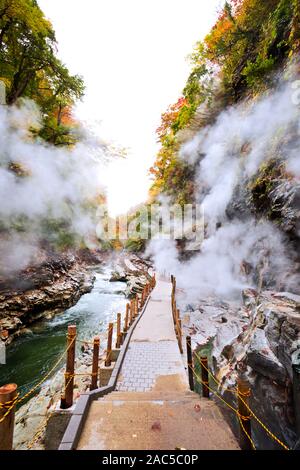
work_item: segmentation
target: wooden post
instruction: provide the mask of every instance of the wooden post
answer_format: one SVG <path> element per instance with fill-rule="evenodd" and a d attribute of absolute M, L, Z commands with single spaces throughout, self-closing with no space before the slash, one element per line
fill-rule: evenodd
<path fill-rule="evenodd" d="M 142 292 L 142 306 L 144 306 L 145 302 L 145 287 Z"/>
<path fill-rule="evenodd" d="M 136 300 L 135 298 L 136 306 L 136 316 L 138 316 L 139 312 L 139 298 L 137 294 L 136 296 Z"/>
<path fill-rule="evenodd" d="M 66 409 L 70 408 L 73 404 L 74 375 L 75 367 L 76 340 L 76 325 L 68 325 L 67 344 L 67 358 L 65 378 L 65 392 L 61 400 L 61 408 Z"/>
<path fill-rule="evenodd" d="M 117 316 L 117 332 L 116 345 L 116 349 L 119 349 L 121 345 L 121 313 L 118 313 Z"/>
<path fill-rule="evenodd" d="M 97 387 L 98 380 L 99 360 L 100 340 L 98 336 L 94 338 L 93 347 L 93 355 L 92 372 L 92 376 L 90 388 L 91 391 L 96 389 Z"/>
<path fill-rule="evenodd" d="M 175 299 L 173 297 L 172 304 L 172 312 L 174 325 L 176 326 L 176 314 L 177 308 Z"/>
<path fill-rule="evenodd" d="M 202 388 L 202 394 L 204 398 L 209 398 L 209 387 L 208 389 L 209 383 L 208 365 L 208 361 L 207 357 L 202 357 L 200 358 L 201 364 L 201 368 Z"/>
<path fill-rule="evenodd" d="M 188 372 L 189 378 L 189 382 L 190 388 L 193 392 L 194 390 L 194 382 L 193 363 L 193 357 L 191 343 L 191 338 L 192 337 L 188 336 L 186 338 L 187 354 Z"/>
<path fill-rule="evenodd" d="M 178 338 L 178 342 L 180 353 L 183 354 L 182 337 L 182 323 L 180 318 L 178 318 L 177 321 L 177 326 Z"/>
<path fill-rule="evenodd" d="M 176 308 L 176 321 L 180 320 L 180 310 Z"/>
<path fill-rule="evenodd" d="M 126 308 L 125 320 L 124 329 L 124 333 L 126 333 L 128 331 L 129 325 L 130 310 L 130 306 L 128 302 L 126 305 Z"/>
<path fill-rule="evenodd" d="M 131 299 L 130 304 L 130 324 L 131 326 L 134 320 L 134 308 L 133 301 L 134 303 L 133 299 Z"/>
<path fill-rule="evenodd" d="M 134 297 L 133 302 L 133 320 L 135 320 L 137 311 L 136 310 L 136 300 Z"/>
<path fill-rule="evenodd" d="M 0 387 L 0 421 L 8 411 L 11 407 L 11 409 L 9 413 L 0 424 L 0 450 L 12 450 L 13 442 L 13 436 L 15 416 L 15 409 L 14 402 L 17 396 L 17 384 L 8 384 Z M 1 404 L 3 407 L 2 409 Z"/>
<path fill-rule="evenodd" d="M 249 384 L 246 380 L 239 376 L 238 381 L 238 409 L 243 426 L 243 428 L 240 422 L 240 446 L 242 450 L 251 450 L 253 449 L 250 441 L 245 432 L 251 437 L 251 416 L 249 411 L 245 403 L 249 406 L 250 389 Z"/>
<path fill-rule="evenodd" d="M 105 367 L 107 367 L 111 366 L 111 360 L 112 346 L 113 328 L 113 323 L 109 323 L 108 331 L 107 348 L 105 364 Z"/>
<path fill-rule="evenodd" d="M 122 346 L 125 338 L 125 336 L 124 332 L 121 331 L 120 336 L 120 348 Z"/>

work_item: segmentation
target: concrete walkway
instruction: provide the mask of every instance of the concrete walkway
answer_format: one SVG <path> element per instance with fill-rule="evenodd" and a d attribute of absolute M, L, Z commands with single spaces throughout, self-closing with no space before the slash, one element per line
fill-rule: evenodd
<path fill-rule="evenodd" d="M 188 386 L 187 375 L 184 366 L 183 360 L 180 354 L 173 324 L 170 298 L 171 292 L 171 286 L 169 282 L 159 281 L 151 296 L 145 313 L 138 324 L 133 334 L 125 359 L 117 387 L 118 391 L 130 391 L 143 392 L 153 390 L 165 383 L 168 390 L 188 390 Z"/>
<path fill-rule="evenodd" d="M 171 283 L 159 280 L 151 295 L 148 305 L 133 334 L 121 371 L 116 391 L 92 403 L 77 449 L 108 450 L 170 450 L 181 448 L 198 450 L 205 449 L 239 449 L 231 431 L 215 403 L 209 400 L 203 399 L 189 390 L 188 380 L 183 358 L 180 353 L 174 329 L 171 308 Z"/>

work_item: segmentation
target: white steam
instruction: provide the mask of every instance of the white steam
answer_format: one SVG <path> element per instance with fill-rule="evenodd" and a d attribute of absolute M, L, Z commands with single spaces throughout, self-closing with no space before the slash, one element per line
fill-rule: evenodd
<path fill-rule="evenodd" d="M 32 138 L 29 129 L 39 127 L 40 118 L 39 111 L 32 101 L 26 101 L 19 107 L 12 107 L 0 106 L 0 211 L 1 233 L 0 239 L 1 261 L 1 272 L 25 267 L 31 260 L 39 239 L 42 234 L 41 221 L 47 219 L 68 221 L 69 230 L 83 237 L 88 237 L 94 231 L 94 221 L 85 204 L 104 192 L 101 177 L 106 148 L 103 144 L 86 140 L 78 144 L 71 150 L 51 146 Z M 20 230 L 20 222 L 25 220 L 26 230 Z"/>
<path fill-rule="evenodd" d="M 228 220 L 226 209 L 233 198 L 236 187 L 246 185 L 257 172 L 263 162 L 276 158 L 286 162 L 286 169 L 297 178 L 300 174 L 300 118 L 299 107 L 293 99 L 295 92 L 291 83 L 286 83 L 276 91 L 254 102 L 249 102 L 234 106 L 222 112 L 214 124 L 203 129 L 190 141 L 183 145 L 180 152 L 181 157 L 190 163 L 199 165 L 196 176 L 196 202 L 204 206 L 207 239 L 202 244 L 200 253 L 187 262 L 179 262 L 174 241 L 151 242 L 150 247 L 157 268 L 162 271 L 166 270 L 177 276 L 179 285 L 187 289 L 189 299 L 197 299 L 203 295 L 216 294 L 222 297 L 231 296 L 249 285 L 259 285 L 260 280 L 258 271 L 268 270 L 268 279 L 278 288 L 296 289 L 299 281 L 292 272 L 295 265 L 294 256 L 286 246 L 284 237 L 276 226 L 266 221 L 257 222 L 250 215 L 246 221 Z M 245 273 L 245 261 L 252 274 Z"/>

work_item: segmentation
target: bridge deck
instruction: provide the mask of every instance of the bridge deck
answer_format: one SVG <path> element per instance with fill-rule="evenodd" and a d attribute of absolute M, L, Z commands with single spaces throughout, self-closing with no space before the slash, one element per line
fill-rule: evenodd
<path fill-rule="evenodd" d="M 121 371 L 116 391 L 92 403 L 77 449 L 132 450 L 136 449 L 171 450 L 176 448 L 195 449 L 239 449 L 237 443 L 230 429 L 216 405 L 213 401 L 200 398 L 197 394 L 189 391 L 187 375 L 182 356 L 180 354 L 174 329 L 171 308 L 171 283 L 159 280 L 152 294 L 146 309 L 133 334 Z"/>

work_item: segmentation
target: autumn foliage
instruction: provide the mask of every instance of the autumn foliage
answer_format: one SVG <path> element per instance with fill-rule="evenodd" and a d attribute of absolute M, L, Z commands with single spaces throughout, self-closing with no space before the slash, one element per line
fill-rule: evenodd
<path fill-rule="evenodd" d="M 74 121 L 71 115 L 71 109 L 76 100 L 82 98 L 84 87 L 81 77 L 71 75 L 66 67 L 56 56 L 57 45 L 54 31 L 51 24 L 45 17 L 36 0 L 0 0 L 0 80 L 5 83 L 7 92 L 7 105 L 14 105 L 24 98 L 32 99 L 40 106 L 44 123 L 39 136 L 55 145 L 71 145 L 75 142 L 73 129 Z"/>
<path fill-rule="evenodd" d="M 161 147 L 154 165 L 150 170 L 154 178 L 151 194 L 155 198 L 161 192 L 170 195 L 178 202 L 190 202 L 193 197 L 193 169 L 188 167 L 178 158 L 179 142 L 179 132 L 190 127 L 201 104 L 205 103 L 209 114 L 201 120 L 201 125 L 210 124 L 214 111 L 212 107 L 221 96 L 222 107 L 234 103 L 248 95 L 260 93 L 271 85 L 272 75 L 285 61 L 293 60 L 300 49 L 300 0 L 230 0 L 225 2 L 224 8 L 220 11 L 216 23 L 204 40 L 196 44 L 191 56 L 192 68 L 182 95 L 176 103 L 170 106 L 163 115 L 157 133 Z"/>

